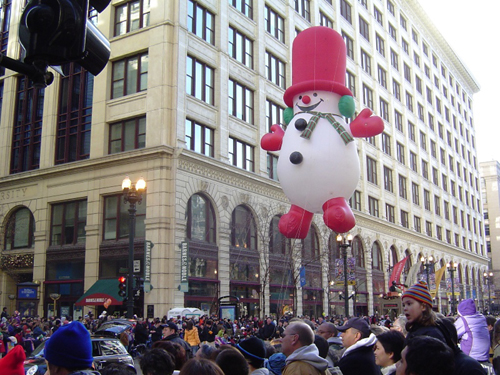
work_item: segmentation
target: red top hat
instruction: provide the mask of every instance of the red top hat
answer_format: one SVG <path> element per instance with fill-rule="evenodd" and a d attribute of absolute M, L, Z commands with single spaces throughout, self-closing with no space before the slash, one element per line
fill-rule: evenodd
<path fill-rule="evenodd" d="M 345 86 L 346 62 L 346 47 L 343 39 L 341 35 L 333 29 L 322 26 L 315 26 L 307 29 L 299 33 L 293 42 L 292 53 L 292 85 L 285 91 L 284 98 L 285 103 L 289 107 L 293 107 L 293 97 L 302 92 L 312 90 L 317 90 L 330 91 L 342 95 L 348 95 L 352 96 L 352 92 Z"/>

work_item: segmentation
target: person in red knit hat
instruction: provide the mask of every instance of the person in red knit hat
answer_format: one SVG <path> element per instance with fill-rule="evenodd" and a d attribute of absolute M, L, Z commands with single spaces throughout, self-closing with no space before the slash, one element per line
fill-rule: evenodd
<path fill-rule="evenodd" d="M 5 375 L 25 375 L 24 367 L 24 363 L 26 356 L 23 347 L 20 345 L 16 345 L 13 349 L 9 351 L 7 355 L 0 360 L 0 374 Z"/>

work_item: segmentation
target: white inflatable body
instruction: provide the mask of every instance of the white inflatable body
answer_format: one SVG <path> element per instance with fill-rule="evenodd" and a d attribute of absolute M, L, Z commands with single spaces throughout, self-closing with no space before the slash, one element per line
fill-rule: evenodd
<path fill-rule="evenodd" d="M 341 115 L 338 106 L 341 96 L 335 93 L 326 91 L 306 91 L 294 97 L 294 118 L 288 125 L 284 135 L 277 166 L 278 178 L 285 194 L 292 204 L 312 213 L 323 213 L 322 207 L 324 203 L 333 198 L 343 197 L 347 200 L 351 197 L 358 183 L 360 176 L 360 169 L 356 141 L 354 140 L 346 144 L 332 124 L 326 119 L 320 118 L 309 139 L 301 138 L 302 130 L 297 130 L 295 125 L 298 119 L 309 121 L 313 115 L 308 113 L 299 113 L 309 111 L 334 114 L 335 118 L 345 129 L 351 135 L 349 126 Z M 297 151 L 302 155 L 302 162 L 294 164 L 290 160 L 290 156 Z M 309 100 L 308 104 L 303 102 Z"/>

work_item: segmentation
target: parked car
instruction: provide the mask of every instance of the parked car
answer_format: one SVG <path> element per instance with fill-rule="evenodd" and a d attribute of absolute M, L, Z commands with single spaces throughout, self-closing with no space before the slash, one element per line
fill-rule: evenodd
<path fill-rule="evenodd" d="M 123 363 L 134 368 L 135 371 L 133 359 L 119 339 L 112 337 L 105 337 L 98 335 L 91 336 L 92 344 L 92 353 L 94 360 L 93 364 L 95 369 L 99 370 L 112 363 Z M 24 363 L 25 375 L 44 375 L 47 369 L 44 354 L 45 341 L 38 346 L 26 360 Z"/>
<path fill-rule="evenodd" d="M 103 322 L 96 331 L 95 334 L 97 336 L 110 337 L 119 338 L 122 333 L 128 330 L 132 331 L 135 324 L 136 324 L 136 320 L 130 319 L 132 320 L 124 319 L 114 319 L 109 321 Z"/>

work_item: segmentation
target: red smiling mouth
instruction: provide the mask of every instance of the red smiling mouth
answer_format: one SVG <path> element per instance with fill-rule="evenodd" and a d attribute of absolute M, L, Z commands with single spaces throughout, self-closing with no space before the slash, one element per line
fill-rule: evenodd
<path fill-rule="evenodd" d="M 299 106 L 297 103 L 297 107 L 303 112 L 311 111 L 313 110 L 323 102 L 323 99 L 319 99 L 321 100 L 317 103 L 309 106 Z"/>

